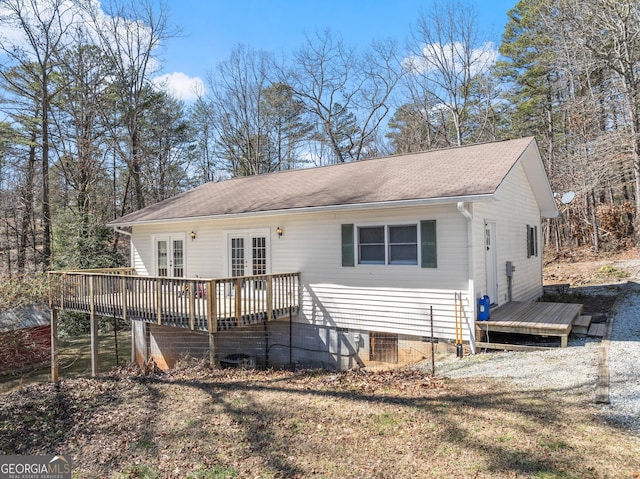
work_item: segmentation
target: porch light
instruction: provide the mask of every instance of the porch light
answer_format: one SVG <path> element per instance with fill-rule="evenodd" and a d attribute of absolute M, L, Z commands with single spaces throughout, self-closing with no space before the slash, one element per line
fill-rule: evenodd
<path fill-rule="evenodd" d="M 193 242 L 196 238 L 196 233 L 195 231 L 191 231 L 190 234 L 190 236 Z"/>
<path fill-rule="evenodd" d="M 282 237 L 283 233 L 283 229 L 282 228 L 278 226 L 276 229 L 276 234 L 277 232 L 278 237 Z"/>

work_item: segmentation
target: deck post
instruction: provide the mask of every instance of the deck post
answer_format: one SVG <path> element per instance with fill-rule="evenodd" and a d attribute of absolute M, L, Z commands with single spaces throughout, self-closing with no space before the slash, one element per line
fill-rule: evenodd
<path fill-rule="evenodd" d="M 217 332 L 218 328 L 217 319 L 217 297 L 216 293 L 217 287 L 217 280 L 209 280 L 206 285 L 207 289 L 207 301 L 206 305 L 207 309 L 207 329 L 209 333 Z"/>
<path fill-rule="evenodd" d="M 267 320 L 270 321 L 273 319 L 273 282 L 273 275 L 269 275 L 267 285 L 267 304 L 266 302 L 267 310 Z"/>
<path fill-rule="evenodd" d="M 211 368 L 218 367 L 217 329 L 218 331 L 217 316 L 217 306 L 216 302 L 217 296 L 217 280 L 209 280 L 206 285 L 207 291 L 207 325 L 209 341 L 209 363 Z"/>
<path fill-rule="evenodd" d="M 189 322 L 191 330 L 195 330 L 195 309 L 196 301 L 195 303 L 196 295 L 196 289 L 199 285 L 195 282 L 191 282 L 188 288 L 189 296 Z"/>
<path fill-rule="evenodd" d="M 218 365 L 217 337 L 217 333 L 209 333 L 209 363 L 211 368 L 216 368 Z"/>
<path fill-rule="evenodd" d="M 62 286 L 60 289 L 60 303 L 61 309 L 64 313 L 65 301 L 65 293 L 67 276 L 65 272 L 64 274 L 63 272 L 61 284 L 62 282 Z"/>
<path fill-rule="evenodd" d="M 236 280 L 235 297 L 235 311 L 237 326 L 241 326 L 242 310 L 242 283 L 243 279 L 239 276 Z"/>
<path fill-rule="evenodd" d="M 57 320 L 57 308 L 51 308 L 50 319 L 51 348 L 51 381 L 54 382 L 58 381 L 59 375 L 58 347 Z"/>
<path fill-rule="evenodd" d="M 156 299 L 157 319 L 157 323 L 158 325 L 162 325 L 162 281 L 163 280 L 159 279 L 156 282 Z"/>
<path fill-rule="evenodd" d="M 91 345 L 91 373 L 92 377 L 97 376 L 98 372 L 98 325 L 97 316 L 95 313 L 94 284 L 94 277 L 89 275 L 89 285 L 90 307 L 90 323 Z"/>
<path fill-rule="evenodd" d="M 124 274 L 122 274 L 121 277 L 121 287 L 122 309 L 122 318 L 125 322 L 127 319 L 127 295 L 126 278 Z"/>

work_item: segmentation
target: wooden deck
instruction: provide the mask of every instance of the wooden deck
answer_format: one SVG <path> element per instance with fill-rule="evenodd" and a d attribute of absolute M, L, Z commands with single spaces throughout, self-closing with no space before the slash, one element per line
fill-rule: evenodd
<path fill-rule="evenodd" d="M 580 316 L 583 308 L 582 304 L 539 302 L 509 302 L 490 311 L 490 321 L 476 321 L 476 325 L 479 330 L 486 333 L 494 332 L 543 336 L 560 337 L 561 347 L 567 347 L 568 339 L 574 320 Z M 491 347 L 490 343 L 482 343 L 478 342 L 475 346 L 486 347 Z"/>
<path fill-rule="evenodd" d="M 51 272 L 52 288 L 50 296 L 51 309 L 134 320 L 212 333 L 261 323 L 297 313 L 299 290 L 299 273 L 291 273 L 216 279 L 194 278 L 190 279 L 140 276 L 135 275 L 124 269 L 117 273 L 106 270 L 65 272 Z"/>
<path fill-rule="evenodd" d="M 298 312 L 300 290 L 299 273 L 285 273 L 223 278 L 178 278 L 138 276 L 132 268 L 75 271 L 55 271 L 49 273 L 49 304 L 51 311 L 51 379 L 57 382 L 59 373 L 57 319 L 58 311 L 81 312 L 89 315 L 91 335 L 92 377 L 98 374 L 98 316 L 107 316 L 209 332 L 209 361 L 212 366 L 218 365 L 217 332 L 258 324 L 294 314 Z"/>

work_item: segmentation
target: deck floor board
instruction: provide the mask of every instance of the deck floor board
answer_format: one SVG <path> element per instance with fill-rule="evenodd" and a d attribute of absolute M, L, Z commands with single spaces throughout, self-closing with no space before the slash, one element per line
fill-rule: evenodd
<path fill-rule="evenodd" d="M 487 333 L 495 332 L 544 336 L 557 336 L 561 338 L 561 344 L 565 346 L 574 321 L 582 314 L 583 305 L 567 303 L 533 302 L 518 302 L 512 301 L 491 310 L 489 321 L 476 321 L 479 330 Z"/>

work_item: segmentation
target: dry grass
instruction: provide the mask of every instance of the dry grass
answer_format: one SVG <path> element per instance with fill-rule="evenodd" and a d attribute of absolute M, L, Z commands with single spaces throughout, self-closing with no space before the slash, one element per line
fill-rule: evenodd
<path fill-rule="evenodd" d="M 160 376 L 142 377 L 127 369 L 107 378 L 66 380 L 54 385 L 31 386 L 6 395 L 0 407 L 0 452 L 23 454 L 60 452 L 73 456 L 75 477 L 154 477 L 199 478 L 247 477 L 468 478 L 633 478 L 640 470 L 640 441 L 625 431 L 603 423 L 595 406 L 566 399 L 570 390 L 558 396 L 520 392 L 490 381 L 455 381 L 436 379 L 411 370 L 378 373 L 268 372 L 214 370 L 192 365 Z"/>

